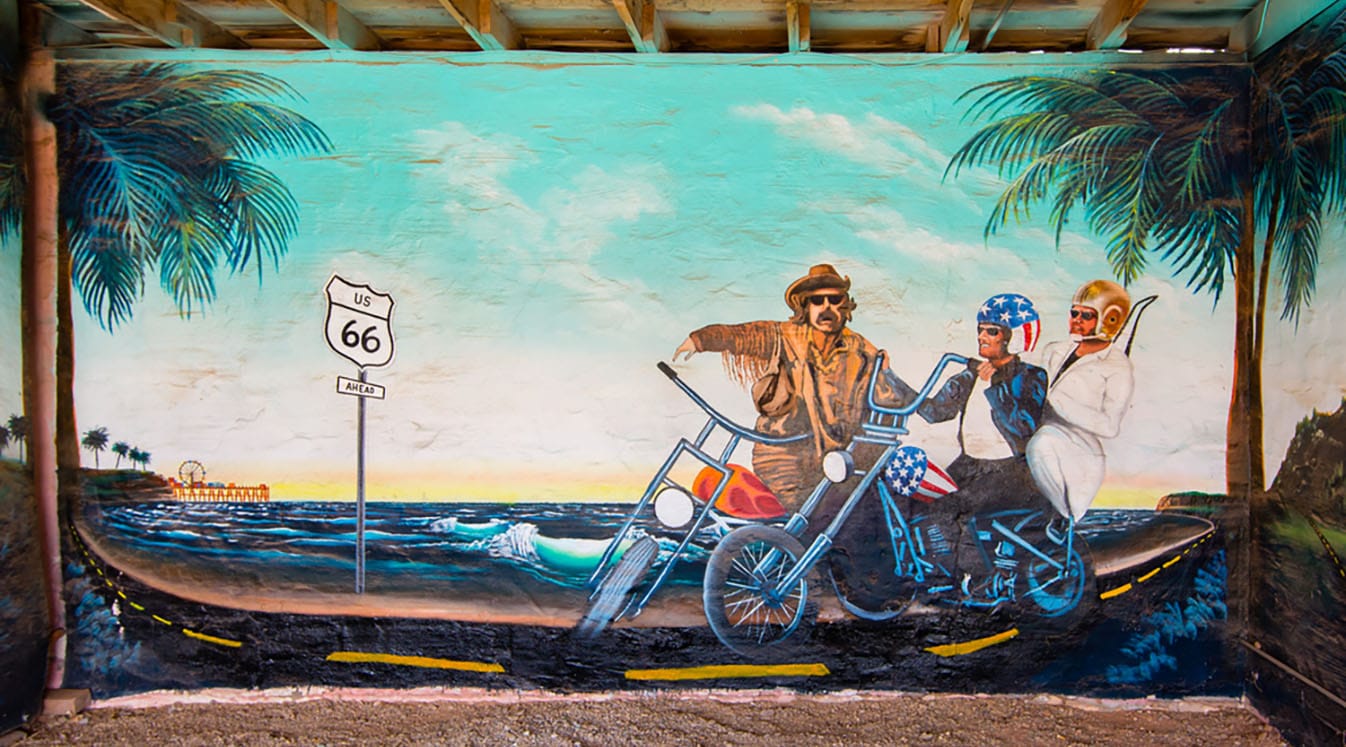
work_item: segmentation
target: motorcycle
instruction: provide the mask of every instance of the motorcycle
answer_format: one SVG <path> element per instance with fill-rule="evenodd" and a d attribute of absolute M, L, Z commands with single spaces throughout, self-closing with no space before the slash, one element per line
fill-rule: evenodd
<path fill-rule="evenodd" d="M 712 550 L 703 582 L 704 609 L 710 627 L 722 644 L 740 653 L 753 656 L 787 640 L 815 614 L 810 577 L 825 569 L 842 608 L 869 621 L 893 619 L 917 599 L 984 610 L 1012 603 L 1044 618 L 1059 618 L 1076 609 L 1084 599 L 1097 598 L 1090 554 L 1071 517 L 1058 529 L 1051 508 L 1018 508 L 973 515 L 961 532 L 979 561 L 962 568 L 948 522 L 930 508 L 932 503 L 956 494 L 956 487 L 917 447 L 903 444 L 909 418 L 933 392 L 948 365 L 967 364 L 968 358 L 945 353 L 913 401 L 901 407 L 887 407 L 875 400 L 875 389 L 882 363 L 882 353 L 868 383 L 868 414 L 848 448 L 826 454 L 823 464 L 824 476 L 802 507 L 781 525 L 746 525 L 728 532 Z M 880 580 L 883 594 L 870 594 L 837 577 L 837 563 L 825 563 L 839 536 L 863 501 L 879 501 L 884 523 L 880 526 L 891 551 L 891 568 L 865 569 Z M 807 546 L 801 541 L 833 487 L 850 486 L 842 504 Z M 878 456 L 856 461 L 861 451 Z"/>

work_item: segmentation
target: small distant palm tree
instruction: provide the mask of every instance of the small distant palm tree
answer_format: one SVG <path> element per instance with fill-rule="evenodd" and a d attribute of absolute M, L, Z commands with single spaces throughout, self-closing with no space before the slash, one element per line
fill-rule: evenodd
<path fill-rule="evenodd" d="M 148 455 L 137 447 L 133 447 L 129 450 L 128 459 L 134 465 L 140 466 L 148 461 Z"/>
<path fill-rule="evenodd" d="M 26 416 L 18 415 L 11 415 L 7 424 L 10 438 L 17 443 L 19 451 L 19 461 L 25 461 L 25 446 L 29 433 L 29 422 Z"/>
<path fill-rule="evenodd" d="M 95 467 L 100 469 L 99 460 L 99 453 L 107 448 L 109 439 L 109 435 L 105 427 L 100 427 L 87 431 L 82 441 L 82 445 L 87 449 L 91 451 L 95 457 Z"/>
<path fill-rule="evenodd" d="M 3 426 L 0 426 L 0 454 L 2 454 L 4 450 L 8 445 L 10 441 L 10 433 L 7 427 Z"/>
<path fill-rule="evenodd" d="M 110 450 L 117 455 L 117 461 L 113 469 L 119 468 L 122 458 L 127 457 L 131 448 L 129 444 L 122 441 L 120 441 L 113 444 Z"/>

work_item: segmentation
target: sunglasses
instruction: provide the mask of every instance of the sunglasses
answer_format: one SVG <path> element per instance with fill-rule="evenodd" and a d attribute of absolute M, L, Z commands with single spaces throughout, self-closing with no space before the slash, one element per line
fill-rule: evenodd
<path fill-rule="evenodd" d="M 807 299 L 809 303 L 815 306 L 822 306 L 825 302 L 835 306 L 840 306 L 845 300 L 846 296 L 843 294 L 823 294 L 810 296 Z"/>
<path fill-rule="evenodd" d="M 1097 312 L 1090 310 L 1071 309 L 1070 314 L 1070 318 L 1081 318 L 1086 321 L 1098 318 L 1097 317 Z"/>
<path fill-rule="evenodd" d="M 1003 331 L 999 326 L 988 325 L 984 326 L 978 327 L 978 333 L 987 335 L 989 337 L 998 337 L 1002 335 Z"/>

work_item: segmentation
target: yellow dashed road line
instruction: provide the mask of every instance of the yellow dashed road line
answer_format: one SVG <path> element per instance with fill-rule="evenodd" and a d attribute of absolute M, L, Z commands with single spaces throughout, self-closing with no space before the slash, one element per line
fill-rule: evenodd
<path fill-rule="evenodd" d="M 1119 587 L 1100 593 L 1099 597 L 1102 601 L 1113 597 L 1118 596 L 1129 591 L 1133 588 L 1132 584 L 1128 583 Z"/>
<path fill-rule="evenodd" d="M 691 667 L 652 669 L 637 669 L 629 670 L 624 674 L 627 680 L 655 680 L 659 681 L 709 679 L 750 678 L 789 676 L 830 676 L 830 670 L 822 663 L 762 665 L 708 665 Z"/>
<path fill-rule="evenodd" d="M 340 651 L 331 653 L 326 657 L 327 661 L 351 663 L 382 663 L 406 666 L 492 673 L 504 673 L 504 669 L 499 663 L 491 663 L 443 659 L 429 657 L 357 652 Z"/>
<path fill-rule="evenodd" d="M 186 636 L 196 639 L 220 645 L 234 648 L 238 648 L 243 645 L 241 641 L 226 639 L 208 635 L 196 632 L 189 629 L 183 628 L 182 631 Z"/>
<path fill-rule="evenodd" d="M 1180 555 L 1175 556 L 1147 573 L 1136 578 L 1134 583 L 1127 583 L 1109 590 L 1098 593 L 1100 600 L 1106 600 L 1121 595 L 1134 589 L 1136 584 L 1145 582 L 1157 575 L 1161 570 L 1166 569 L 1177 563 L 1184 557 L 1213 537 L 1215 532 L 1210 531 L 1203 538 L 1184 549 Z"/>
<path fill-rule="evenodd" d="M 1012 628 L 1001 633 L 986 637 L 959 643 L 928 647 L 925 651 L 943 657 L 952 657 L 971 653 L 1009 640 L 1017 636 L 1020 631 L 1016 628 Z"/>
<path fill-rule="evenodd" d="M 118 588 L 91 553 L 78 534 L 72 522 L 69 527 L 72 542 L 82 554 L 87 565 L 95 571 L 103 580 L 106 586 L 114 591 L 117 597 L 125 601 L 129 607 L 138 612 L 147 613 L 146 608 L 130 599 L 122 589 Z M 196 632 L 178 625 L 167 619 L 156 614 L 148 613 L 152 619 L 166 626 L 179 628 L 185 636 L 205 642 L 228 647 L 239 648 L 244 644 L 240 641 L 218 637 Z"/>

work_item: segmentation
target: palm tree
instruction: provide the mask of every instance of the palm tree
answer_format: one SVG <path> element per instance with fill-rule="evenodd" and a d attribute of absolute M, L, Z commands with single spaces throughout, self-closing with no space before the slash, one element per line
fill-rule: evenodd
<path fill-rule="evenodd" d="M 58 265 L 65 278 L 58 287 L 57 452 L 62 472 L 78 467 L 79 457 L 73 403 L 72 289 L 78 292 L 86 311 L 109 331 L 130 318 L 148 277 L 155 276 L 185 317 L 208 306 L 214 298 L 216 271 L 243 272 L 256 268 L 260 282 L 266 262 L 277 268 L 298 225 L 297 202 L 281 180 L 253 161 L 261 156 L 321 153 L 331 149 L 326 135 L 310 120 L 270 100 L 295 94 L 285 83 L 264 74 L 234 70 L 191 70 L 176 64 L 72 65 L 59 67 L 56 92 L 47 107 L 57 134 L 60 179 Z M 18 226 L 25 189 L 16 108 L 0 101 L 0 233 L 0 237 Z"/>
<path fill-rule="evenodd" d="M 132 447 L 129 453 L 129 460 L 134 465 L 140 465 L 145 455 L 136 447 Z"/>
<path fill-rule="evenodd" d="M 10 432 L 6 426 L 0 426 L 0 454 L 2 454 L 4 450 L 8 445 L 10 441 Z"/>
<path fill-rule="evenodd" d="M 29 432 L 29 423 L 26 416 L 18 415 L 11 415 L 8 420 L 7 425 L 10 438 L 18 445 L 19 453 L 19 459 L 21 462 L 25 460 L 25 447 Z"/>
<path fill-rule="evenodd" d="M 1230 495 L 1260 494 L 1263 487 L 1260 374 L 1262 321 L 1273 249 L 1280 252 L 1280 275 L 1285 287 L 1283 316 L 1293 319 L 1312 297 L 1319 223 L 1324 210 L 1341 206 L 1325 197 L 1330 188 L 1338 201 L 1343 185 L 1337 174 L 1346 165 L 1345 80 L 1324 75 L 1315 101 L 1301 113 L 1320 120 L 1314 137 L 1328 143 L 1314 152 L 1293 152 L 1284 158 L 1319 161 L 1311 167 L 1269 163 L 1261 145 L 1272 122 L 1268 91 L 1256 98 L 1258 116 L 1250 118 L 1241 103 L 1247 99 L 1218 78 L 1196 75 L 1179 79 L 1164 72 L 1095 71 L 1078 77 L 1020 77 L 978 86 L 964 96 L 974 96 L 972 115 L 994 118 L 956 152 L 948 169 L 956 174 L 964 166 L 995 163 L 1003 176 L 1014 174 L 985 226 L 988 237 L 1011 219 L 1027 218 L 1031 204 L 1051 200 L 1049 220 L 1059 237 L 1073 208 L 1078 204 L 1090 229 L 1107 238 L 1106 253 L 1117 277 L 1127 283 L 1143 274 L 1152 256 L 1168 262 L 1174 274 L 1184 276 L 1192 292 L 1211 292 L 1218 301 L 1227 277 L 1233 280 L 1235 310 L 1235 374 L 1227 434 L 1226 481 Z M 1282 192 L 1317 195 L 1287 212 Z M 1259 227 L 1266 237 L 1258 286 L 1255 240 Z M 1297 229 L 1277 225 L 1277 215 L 1291 212 Z M 1343 62 L 1335 51 L 1322 66 L 1338 72 Z M 1312 179 L 1295 169 L 1314 171 Z"/>
<path fill-rule="evenodd" d="M 82 441 L 83 446 L 91 451 L 95 457 L 95 463 L 96 469 L 99 468 L 99 452 L 106 449 L 109 439 L 109 435 L 105 427 L 101 427 L 87 431 Z"/>
<path fill-rule="evenodd" d="M 111 450 L 112 452 L 117 455 L 117 461 L 113 469 L 119 469 L 121 459 L 128 456 L 131 448 L 129 444 L 120 440 L 112 445 Z"/>

